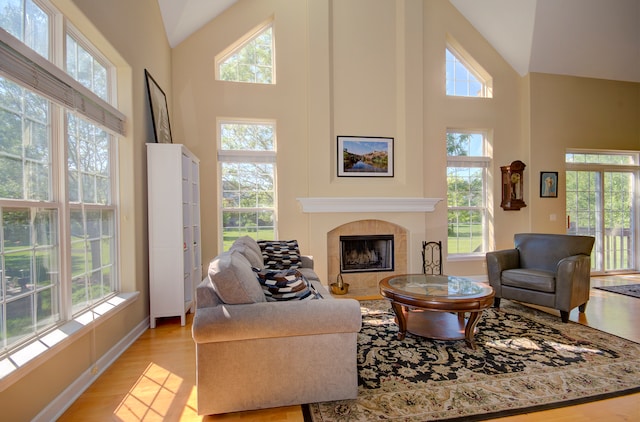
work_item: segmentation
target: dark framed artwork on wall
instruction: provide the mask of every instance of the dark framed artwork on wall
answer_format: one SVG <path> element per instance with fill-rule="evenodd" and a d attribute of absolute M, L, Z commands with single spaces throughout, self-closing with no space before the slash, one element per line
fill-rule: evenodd
<path fill-rule="evenodd" d="M 337 162 L 338 166 L 337 173 L 338 177 L 394 177 L 394 167 L 393 146 L 394 138 L 386 137 L 369 137 L 347 136 L 337 136 Z"/>
<path fill-rule="evenodd" d="M 145 68 L 145 73 L 147 84 L 148 96 L 150 105 L 155 138 L 156 143 L 172 143 L 172 137 L 166 96 L 164 92 L 146 69 Z"/>
<path fill-rule="evenodd" d="M 557 195 L 558 177 L 558 172 L 541 171 L 540 176 L 540 197 L 545 198 L 557 198 L 558 194 Z"/>

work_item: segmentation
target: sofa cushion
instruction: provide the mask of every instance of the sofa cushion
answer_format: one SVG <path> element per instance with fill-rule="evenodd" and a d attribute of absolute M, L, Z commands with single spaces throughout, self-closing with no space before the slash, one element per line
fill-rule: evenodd
<path fill-rule="evenodd" d="M 248 260 L 252 267 L 262 270 L 264 268 L 264 264 L 263 257 L 261 253 L 256 253 L 255 250 L 248 245 L 243 243 L 234 243 L 229 250 L 236 250 L 241 254 Z"/>
<path fill-rule="evenodd" d="M 259 240 L 257 242 L 261 249 L 265 269 L 273 270 L 294 269 L 300 267 L 301 263 L 300 253 L 297 240 L 279 241 L 273 241 Z"/>
<path fill-rule="evenodd" d="M 502 272 L 502 285 L 550 293 L 555 293 L 555 274 L 549 271 L 532 269 L 510 269 Z"/>
<path fill-rule="evenodd" d="M 223 302 L 227 304 L 243 304 L 250 303 L 265 302 L 265 296 L 262 291 L 260 284 L 256 282 L 255 274 L 248 260 L 240 253 L 236 250 L 232 250 L 227 252 L 222 253 L 212 260 L 209 266 L 208 273 L 214 289 L 216 293 Z"/>
<path fill-rule="evenodd" d="M 257 272 L 258 281 L 262 288 L 267 301 L 278 301 L 301 300 L 316 299 L 321 297 L 312 284 L 297 269 L 290 269 L 279 271 L 267 271 Z"/>
<path fill-rule="evenodd" d="M 257 255 L 261 255 L 262 253 L 261 249 L 256 240 L 253 238 L 247 235 L 239 237 L 235 240 L 232 246 L 237 245 L 243 245 L 251 249 Z"/>

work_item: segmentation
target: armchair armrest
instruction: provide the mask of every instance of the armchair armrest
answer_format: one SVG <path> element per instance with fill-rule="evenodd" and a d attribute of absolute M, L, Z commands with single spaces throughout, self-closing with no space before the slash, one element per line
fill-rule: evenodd
<path fill-rule="evenodd" d="M 205 343 L 281 337 L 358 332 L 361 327 L 361 317 L 359 301 L 352 299 L 319 299 L 313 300 L 277 303 L 273 302 L 234 305 L 222 304 L 214 307 L 197 309 L 192 326 L 192 334 L 196 343 Z"/>
<path fill-rule="evenodd" d="M 590 256 L 586 255 L 575 255 L 560 260 L 557 265 L 556 280 L 556 308 L 564 310 L 569 310 L 576 306 L 581 305 L 587 301 L 589 297 L 590 283 Z"/>
<path fill-rule="evenodd" d="M 502 271 L 517 268 L 520 266 L 519 251 L 516 249 L 508 249 L 504 250 L 496 251 L 486 253 L 486 257 L 488 276 L 491 285 L 495 288 L 500 285 L 500 279 Z"/>

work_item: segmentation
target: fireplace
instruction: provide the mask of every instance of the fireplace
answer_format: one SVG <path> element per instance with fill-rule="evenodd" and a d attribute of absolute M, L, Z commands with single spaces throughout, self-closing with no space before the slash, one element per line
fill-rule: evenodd
<path fill-rule="evenodd" d="M 368 272 L 387 271 L 394 271 L 394 236 L 392 235 L 364 235 L 340 236 L 340 273 Z"/>
<path fill-rule="evenodd" d="M 397 224 L 388 221 L 372 219 L 350 221 L 334 228 L 327 233 L 327 273 L 328 283 L 336 281 L 341 274 L 345 283 L 350 283 L 350 292 L 361 291 L 365 295 L 378 290 L 379 282 L 383 279 L 394 274 L 408 274 L 408 239 L 409 233 L 407 229 Z M 387 250 L 392 256 L 387 264 L 389 270 L 355 270 L 350 267 L 351 271 L 343 272 L 341 264 L 342 246 L 341 238 L 360 238 L 364 236 L 384 236 L 388 239 L 390 234 L 393 238 L 393 244 Z"/>

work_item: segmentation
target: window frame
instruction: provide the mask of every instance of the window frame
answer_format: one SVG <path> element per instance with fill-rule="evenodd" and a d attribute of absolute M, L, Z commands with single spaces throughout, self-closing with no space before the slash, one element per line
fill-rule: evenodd
<path fill-rule="evenodd" d="M 477 98 L 493 98 L 493 79 L 489 73 L 454 39 L 449 35 L 447 35 L 445 51 L 445 96 L 450 97 Z M 475 77 L 481 85 L 481 87 L 479 95 L 464 95 L 455 93 L 455 88 L 453 94 L 448 94 L 446 91 L 447 82 L 449 81 L 446 63 L 446 53 L 447 51 L 451 53 L 457 61 L 459 61 L 471 75 Z"/>
<path fill-rule="evenodd" d="M 640 227 L 638 223 L 640 219 L 640 152 L 632 150 L 605 150 L 569 148 L 565 152 L 565 195 L 567 234 L 576 234 L 593 235 L 596 239 L 591 256 L 592 274 L 598 275 L 627 273 L 631 271 L 637 271 L 640 260 Z M 631 209 L 628 214 L 630 221 L 630 247 L 631 251 L 627 260 L 631 262 L 630 268 L 611 268 L 608 264 L 611 259 L 611 251 L 615 249 L 616 242 L 606 238 L 607 225 L 610 221 L 605 217 L 608 211 L 605 207 L 607 192 L 604 188 L 606 175 L 624 173 L 632 175 Z M 590 173 L 597 174 L 599 183 L 589 191 L 596 194 L 593 197 L 594 203 L 593 212 L 588 213 L 595 222 L 592 226 L 588 224 L 579 227 L 590 231 L 582 231 L 576 230 L 576 224 L 580 224 L 581 217 L 575 215 L 574 211 L 583 211 L 569 205 L 569 201 L 578 204 L 578 191 L 573 189 L 570 179 L 570 173 Z M 610 158 L 617 157 L 625 157 L 631 162 L 611 162 Z"/>
<path fill-rule="evenodd" d="M 485 129 L 468 129 L 448 128 L 446 132 L 447 136 L 451 133 L 458 134 L 475 134 L 482 135 L 482 156 L 447 155 L 447 228 L 449 225 L 449 213 L 452 211 L 479 211 L 481 216 L 482 232 L 482 237 L 481 242 L 482 250 L 478 252 L 450 252 L 450 248 L 449 241 L 447 241 L 447 256 L 449 260 L 474 259 L 479 259 L 483 258 L 490 245 L 489 232 L 489 217 L 490 213 L 489 192 L 489 170 L 492 164 L 492 158 L 490 155 L 490 131 Z M 450 168 L 477 168 L 481 170 L 482 186 L 482 206 L 450 206 L 448 200 L 449 192 L 448 173 Z"/>
<path fill-rule="evenodd" d="M 215 56 L 215 80 L 225 82 L 231 82 L 257 84 L 264 85 L 276 85 L 277 81 L 276 74 L 276 45 L 275 41 L 276 35 L 276 31 L 273 16 L 252 29 L 239 39 L 221 52 Z M 271 31 L 271 83 L 251 81 L 233 80 L 222 79 L 221 71 L 220 67 L 231 57 L 239 52 L 269 28 Z"/>
<path fill-rule="evenodd" d="M 219 118 L 216 125 L 217 129 L 218 186 L 219 192 L 218 199 L 220 203 L 218 208 L 219 234 L 218 238 L 219 250 L 224 250 L 224 235 L 225 231 L 224 222 L 224 213 L 230 211 L 236 211 L 241 212 L 244 210 L 253 212 L 268 211 L 273 212 L 273 231 L 274 239 L 277 239 L 278 233 L 278 210 L 277 177 L 277 125 L 275 120 L 263 119 L 243 119 Z M 224 207 L 223 165 L 228 163 L 240 163 L 271 164 L 273 167 L 273 207 Z M 273 150 L 239 150 L 223 149 L 222 144 L 222 126 L 226 124 L 255 125 L 268 125 L 273 127 Z"/>
<path fill-rule="evenodd" d="M 2 35 L 2 50 L 6 51 L 5 46 L 16 47 L 17 54 L 39 65 L 55 79 L 71 87 L 74 98 L 81 99 L 98 100 L 96 104 L 89 106 L 90 110 L 79 110 L 77 104 L 61 105 L 49 96 L 48 101 L 49 115 L 48 120 L 50 167 L 49 171 L 50 197 L 48 201 L 21 199 L 0 199 L 0 208 L 51 209 L 57 212 L 57 252 L 58 263 L 57 306 L 59 314 L 54 323 L 36 331 L 20 341 L 0 349 L 0 391 L 22 377 L 24 366 L 41 361 L 40 355 L 69 339 L 74 332 L 81 332 L 95 325 L 90 323 L 120 306 L 129 303 L 137 296 L 139 292 L 121 293 L 121 285 L 119 179 L 119 163 L 118 135 L 124 135 L 124 115 L 115 108 L 118 89 L 116 77 L 117 68 L 71 24 L 66 16 L 45 0 L 32 0 L 48 17 L 49 59 L 44 58 L 15 37 Z M 72 277 L 70 212 L 78 207 L 87 210 L 107 210 L 112 213 L 111 236 L 111 275 L 112 279 L 110 292 L 79 310 L 74 311 L 71 302 Z M 68 113 L 78 114 L 80 118 L 105 131 L 108 137 L 110 201 L 106 204 L 71 202 L 68 195 Z M 108 102 L 100 98 L 63 71 L 66 66 L 66 38 L 68 34 L 106 68 Z M 18 77 L 2 76 L 8 80 L 22 86 L 27 91 L 39 93 Z M 107 107 L 100 114 L 108 114 L 111 125 L 98 117 L 95 121 L 91 116 L 103 106 Z"/>

